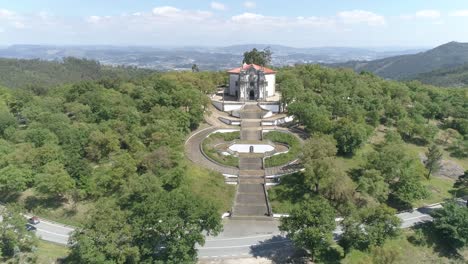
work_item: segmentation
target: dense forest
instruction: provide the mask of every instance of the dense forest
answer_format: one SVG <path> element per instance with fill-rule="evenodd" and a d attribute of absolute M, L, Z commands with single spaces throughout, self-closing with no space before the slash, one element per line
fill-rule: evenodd
<path fill-rule="evenodd" d="M 451 156 L 463 159 L 468 158 L 468 89 L 443 89 L 425 85 L 415 81 L 405 83 L 384 80 L 370 73 L 355 74 L 352 70 L 327 68 L 311 65 L 280 68 L 277 78 L 282 94 L 282 102 L 290 114 L 296 117 L 296 127 L 309 132 L 310 138 L 303 144 L 302 157 L 304 171 L 284 178 L 281 185 L 270 190 L 270 197 L 291 215 L 281 221 L 280 230 L 285 231 L 297 247 L 306 249 L 312 259 L 321 262 L 331 261 L 330 254 L 340 255 L 332 239 L 332 232 L 336 227 L 333 223 L 336 216 L 344 217 L 342 224 L 343 234 L 339 243 L 345 256 L 351 252 L 371 252 L 375 255 L 384 254 L 396 256 L 399 252 L 388 252 L 382 247 L 387 239 L 398 237 L 400 221 L 395 215 L 396 211 L 414 208 L 415 203 L 432 195 L 427 187 L 427 182 L 439 168 L 443 150 L 449 152 Z M 441 214 L 447 217 L 444 223 L 428 232 L 439 233 L 448 241 L 461 238 L 468 230 L 467 224 L 460 224 L 468 214 L 466 208 L 448 205 Z M 348 170 L 338 160 L 354 160 L 356 154 L 366 144 L 370 147 L 360 162 Z M 422 162 L 419 157 L 405 150 L 408 144 L 427 147 L 426 161 Z M 367 143 L 375 135 L 377 128 L 386 132 L 376 144 Z M 466 245 L 466 239 L 461 239 L 455 244 L 445 243 L 457 249 Z M 449 235 L 445 232 L 452 227 L 461 233 Z M 467 191 L 466 181 L 460 180 L 462 188 Z"/>
<path fill-rule="evenodd" d="M 27 86 L 23 88 L 11 89 L 4 87 L 0 89 L 0 186 L 1 200 L 14 202 L 23 191 L 33 189 L 38 198 L 54 203 L 92 201 L 94 205 L 82 229 L 74 235 L 69 263 L 105 263 L 109 260 L 120 259 L 119 263 L 186 263 L 196 259 L 195 243 L 203 244 L 204 238 L 202 231 L 215 234 L 221 229 L 219 204 L 214 200 L 197 196 L 189 188 L 186 178 L 188 171 L 183 155 L 183 142 L 188 133 L 200 125 L 208 99 L 205 94 L 216 88 L 218 82 L 225 82 L 217 73 L 190 73 L 146 74 L 134 76 L 134 70 L 122 69 L 123 75 L 116 72 L 116 77 L 90 75 L 97 79 L 56 86 L 55 84 L 40 90 Z M 88 73 L 90 61 L 83 60 L 79 64 L 84 66 L 74 70 L 77 77 L 107 70 L 96 64 L 95 70 Z M 2 256 L 13 255 L 15 243 L 3 248 Z M 102 235 L 108 237 L 108 243 L 102 244 L 97 242 Z M 52 73 L 55 67 L 69 67 L 64 65 L 54 65 L 44 71 Z M 23 77 L 25 82 L 36 82 L 36 77 Z M 70 82 L 74 78 L 56 81 Z"/>
<path fill-rule="evenodd" d="M 71 57 L 67 57 L 60 61 L 46 61 L 37 59 L 33 60 L 15 59 L 10 59 L 0 58 L 0 85 L 11 88 L 24 88 L 29 87 L 36 90 L 46 89 L 52 87 L 63 84 L 75 83 L 81 81 L 89 81 L 105 79 L 117 79 L 129 80 L 149 75 L 155 71 L 130 67 L 119 67 L 103 66 L 98 62 L 93 60 L 81 59 Z"/>
<path fill-rule="evenodd" d="M 427 73 L 417 75 L 414 79 L 419 80 L 424 83 L 433 85 L 441 87 L 468 87 L 468 65 L 465 65 L 453 68 L 448 68 L 440 69 Z"/>

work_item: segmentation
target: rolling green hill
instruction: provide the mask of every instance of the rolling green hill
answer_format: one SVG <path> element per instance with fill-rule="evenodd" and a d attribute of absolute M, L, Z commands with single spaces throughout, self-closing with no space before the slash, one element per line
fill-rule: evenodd
<path fill-rule="evenodd" d="M 332 64 L 331 67 L 340 67 L 351 68 L 358 72 L 365 71 L 371 72 L 384 78 L 401 80 L 412 79 L 421 74 L 428 73 L 433 71 L 458 67 L 468 63 L 468 43 L 451 42 L 437 47 L 428 51 L 410 55 L 404 55 L 392 57 L 371 61 L 353 61 L 337 64 Z"/>
<path fill-rule="evenodd" d="M 133 68 L 129 67 L 116 67 L 104 66 L 95 60 L 80 59 L 70 57 L 62 59 L 64 61 L 46 61 L 37 59 L 33 60 L 13 59 L 6 59 L 0 58 L 0 86 L 4 86 L 12 88 L 23 88 L 28 86 L 43 87 L 47 87 L 87 80 L 98 80 L 106 78 L 113 78 L 130 79 L 139 76 L 143 76 L 151 73 L 154 71 Z"/>
<path fill-rule="evenodd" d="M 460 87 L 468 87 L 468 64 L 453 68 L 435 70 L 430 72 L 417 75 L 414 79 L 418 80 L 424 83 L 433 85 L 437 86 Z"/>

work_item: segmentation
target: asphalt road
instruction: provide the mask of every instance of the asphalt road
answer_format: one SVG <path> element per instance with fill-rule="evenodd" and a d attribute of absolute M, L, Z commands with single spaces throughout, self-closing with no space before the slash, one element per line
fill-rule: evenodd
<path fill-rule="evenodd" d="M 272 254 L 277 254 L 278 251 L 285 250 L 291 251 L 291 242 L 284 235 L 279 232 L 277 227 L 279 221 L 275 220 L 270 222 L 252 221 L 251 222 L 233 221 L 226 220 L 224 231 L 217 237 L 207 237 L 206 244 L 202 247 L 198 247 L 200 259 L 215 258 L 245 257 L 252 256 L 268 257 Z M 439 203 L 431 206 L 419 208 L 414 210 L 397 214 L 402 221 L 401 228 L 407 228 L 423 222 L 432 221 L 432 217 L 428 213 L 432 210 L 442 207 Z M 339 226 L 334 232 L 335 240 L 343 233 Z"/>
<path fill-rule="evenodd" d="M 221 258 L 236 257 L 257 256 L 265 252 L 277 250 L 289 242 L 285 237 L 281 235 L 278 229 L 279 221 L 274 220 L 270 221 L 242 220 L 238 220 L 232 221 L 226 218 L 223 222 L 223 232 L 215 237 L 208 236 L 203 247 L 197 246 L 199 258 Z"/>
<path fill-rule="evenodd" d="M 35 232 L 38 237 L 46 241 L 64 245 L 67 245 L 70 233 L 74 230 L 73 228 L 58 224 L 54 223 L 41 219 L 41 223 L 34 225 L 37 229 Z"/>
<path fill-rule="evenodd" d="M 278 251 L 292 251 L 292 243 L 278 230 L 279 220 L 266 221 L 244 220 L 238 220 L 232 221 L 228 219 L 223 219 L 224 229 L 222 233 L 215 237 L 207 236 L 205 245 L 197 247 L 200 259 L 215 258 L 246 257 L 250 256 L 261 257 L 267 257 L 278 253 Z M 64 245 L 67 245 L 69 234 L 73 231 L 72 227 L 67 226 L 41 219 L 41 223 L 34 226 L 37 228 L 36 233 L 43 240 Z M 429 214 L 430 211 L 441 207 L 440 203 L 431 206 L 415 209 L 409 212 L 403 212 L 396 215 L 402 220 L 402 228 L 407 228 L 426 221 L 432 221 L 432 217 Z M 335 237 L 339 237 L 341 231 L 338 227 L 334 232 Z"/>
<path fill-rule="evenodd" d="M 51 242 L 63 245 L 67 245 L 70 234 L 74 229 L 74 228 L 65 225 L 42 219 L 40 219 L 40 223 L 33 225 L 36 229 L 34 232 L 40 239 Z M 27 220 L 33 216 L 25 214 L 24 216 Z M 1 204 L 0 208 L 4 208 Z M 2 221 L 1 216 L 0 217 L 0 221 Z"/>

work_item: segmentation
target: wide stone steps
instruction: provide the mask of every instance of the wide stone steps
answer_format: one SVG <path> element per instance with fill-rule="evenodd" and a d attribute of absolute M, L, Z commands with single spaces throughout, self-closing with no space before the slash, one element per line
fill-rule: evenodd
<path fill-rule="evenodd" d="M 264 171 L 262 170 L 242 170 L 239 172 L 239 176 L 240 178 L 251 177 L 259 177 L 263 178 L 264 174 Z"/>
<path fill-rule="evenodd" d="M 241 123 L 241 127 L 244 129 L 260 129 L 261 127 L 261 121 L 260 119 L 258 120 L 242 120 Z"/>
<path fill-rule="evenodd" d="M 245 110 L 241 112 L 240 117 L 243 119 L 261 119 L 263 115 L 263 111 L 261 112 L 260 112 L 256 110 Z"/>
<path fill-rule="evenodd" d="M 262 131 L 257 129 L 242 129 L 240 134 L 242 142 L 243 141 L 253 141 L 257 143 L 258 144 L 261 139 L 262 135 Z"/>
<path fill-rule="evenodd" d="M 261 184 L 240 184 L 238 187 L 238 192 L 241 193 L 262 193 L 263 191 L 263 185 Z"/>
<path fill-rule="evenodd" d="M 245 220 L 254 221 L 273 221 L 274 219 L 274 218 L 266 216 L 240 216 L 234 215 L 229 218 L 232 220 L 236 220 L 247 221 Z"/>
<path fill-rule="evenodd" d="M 251 153 L 239 155 L 239 171 L 237 192 L 231 219 L 248 220 L 270 221 L 272 217 L 268 217 L 268 209 L 263 185 L 265 180 L 264 177 L 265 173 L 263 169 L 263 156 Z M 241 141 L 246 141 L 252 144 L 257 144 L 261 143 L 262 135 L 261 119 L 264 112 L 255 104 L 249 104 L 244 106 L 241 112 Z"/>
<path fill-rule="evenodd" d="M 268 212 L 265 202 L 264 201 L 263 205 L 240 205 L 235 207 L 234 210 L 234 215 L 237 216 L 266 216 Z"/>
<path fill-rule="evenodd" d="M 263 193 L 243 193 L 242 195 L 238 195 L 236 199 L 236 205 L 253 206 L 264 206 L 265 204 L 265 197 Z"/>
<path fill-rule="evenodd" d="M 241 118 L 244 119 L 260 119 L 263 117 L 264 111 L 258 105 L 254 104 L 246 104 L 240 113 Z"/>
<path fill-rule="evenodd" d="M 242 184 L 262 184 L 264 183 L 264 179 L 262 178 L 243 178 L 242 180 L 241 178 L 239 182 Z"/>
<path fill-rule="evenodd" d="M 262 170 L 262 162 L 263 162 L 261 158 L 242 157 L 242 155 L 239 159 L 239 167 L 241 171 L 255 171 Z"/>

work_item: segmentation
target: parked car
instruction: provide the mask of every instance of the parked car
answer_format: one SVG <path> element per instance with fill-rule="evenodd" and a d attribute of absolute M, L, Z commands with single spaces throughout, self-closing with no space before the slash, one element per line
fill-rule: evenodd
<path fill-rule="evenodd" d="M 32 231 L 33 232 L 37 230 L 38 229 L 34 226 L 30 224 L 26 224 L 26 230 L 28 231 Z"/>
<path fill-rule="evenodd" d="M 36 216 L 34 216 L 30 218 L 28 222 L 31 224 L 35 225 L 40 223 L 40 221 L 38 217 Z"/>

